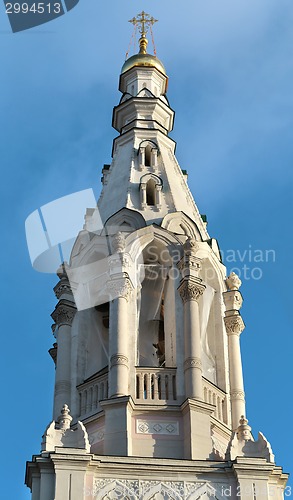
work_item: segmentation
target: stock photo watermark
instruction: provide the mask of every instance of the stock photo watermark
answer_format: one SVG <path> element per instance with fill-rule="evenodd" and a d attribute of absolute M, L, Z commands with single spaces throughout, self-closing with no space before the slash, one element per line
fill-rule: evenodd
<path fill-rule="evenodd" d="M 39 272 L 56 273 L 58 268 L 65 262 L 72 262 L 66 269 L 78 310 L 94 307 L 108 300 L 107 285 L 113 274 L 124 273 L 126 269 L 134 288 L 139 288 L 147 273 L 148 280 L 166 279 L 173 280 L 179 283 L 182 276 L 180 264 L 182 257 L 182 246 L 158 249 L 154 241 L 147 246 L 147 253 L 141 246 L 139 238 L 135 240 L 136 249 L 134 258 L 127 242 L 130 228 L 108 224 L 104 225 L 97 206 L 95 197 L 92 189 L 87 189 L 55 200 L 34 211 L 26 220 L 26 238 L 31 261 L 33 268 Z M 262 279 L 267 266 L 276 263 L 276 253 L 274 249 L 256 249 L 250 243 L 246 249 L 229 249 L 220 251 L 222 262 L 227 266 L 229 273 L 236 273 L 241 280 L 253 280 L 258 281 Z M 217 279 L 217 268 L 210 264 L 206 254 L 201 260 L 200 278 L 208 284 Z M 95 241 L 95 252 L 89 261 L 75 260 L 73 264 L 72 253 L 78 254 L 80 249 L 75 246 L 82 247 L 83 242 Z M 116 298 L 115 287 L 111 287 L 111 299 Z M 207 248 L 208 243 L 199 242 L 199 249 Z"/>
<path fill-rule="evenodd" d="M 79 2 L 79 0 L 47 0 L 44 2 L 38 2 L 31 0 L 26 0 L 25 2 L 21 2 L 13 0 L 8 1 L 4 0 L 5 11 L 8 17 L 11 27 L 13 33 L 19 32 L 36 27 L 56 19 L 73 9 Z"/>
<path fill-rule="evenodd" d="M 264 274 L 266 265 L 276 263 L 276 251 L 273 249 L 255 249 L 250 243 L 246 249 L 234 249 L 220 250 L 223 263 L 230 269 L 230 272 L 235 272 L 241 280 L 261 280 Z"/>

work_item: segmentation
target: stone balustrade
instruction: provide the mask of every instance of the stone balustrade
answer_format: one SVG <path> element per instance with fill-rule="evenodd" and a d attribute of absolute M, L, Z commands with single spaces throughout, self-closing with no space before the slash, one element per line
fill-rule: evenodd
<path fill-rule="evenodd" d="M 176 393 L 176 368 L 162 368 L 152 367 L 152 368 L 136 367 L 136 398 L 137 402 L 164 402 L 168 401 L 168 403 L 175 402 L 177 398 Z"/>
<path fill-rule="evenodd" d="M 209 381 L 203 377 L 203 385 L 204 401 L 215 406 L 214 415 L 215 418 L 224 423 L 227 424 L 226 393 L 217 387 Z"/>
<path fill-rule="evenodd" d="M 99 403 L 101 401 L 108 398 L 108 373 L 103 373 L 98 375 L 95 377 L 91 377 L 91 379 L 82 384 L 77 387 L 79 394 L 80 401 L 80 405 L 79 409 L 80 417 L 93 413 L 95 413 L 102 410 L 102 409 Z"/>

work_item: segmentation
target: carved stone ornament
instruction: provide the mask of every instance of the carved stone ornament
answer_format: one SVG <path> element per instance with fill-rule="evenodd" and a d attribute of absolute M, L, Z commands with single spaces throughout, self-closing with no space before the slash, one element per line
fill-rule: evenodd
<path fill-rule="evenodd" d="M 190 280 L 183 280 L 180 284 L 178 288 L 179 293 L 181 298 L 183 302 L 184 303 L 192 300 L 197 301 L 199 298 L 203 293 L 206 287 L 205 286 L 202 282 L 201 280 L 197 281 L 188 279 Z"/>
<path fill-rule="evenodd" d="M 169 435 L 179 435 L 179 421 L 161 421 L 163 420 L 158 421 L 145 419 L 137 419 L 136 424 L 136 434 L 149 434 L 154 435 L 152 434 Z"/>
<path fill-rule="evenodd" d="M 76 308 L 68 305 L 62 304 L 57 304 L 56 308 L 51 315 L 51 316 L 55 322 L 59 326 L 63 325 L 67 325 L 71 326 L 73 320 L 76 313 Z"/>
<path fill-rule="evenodd" d="M 72 419 L 71 415 L 69 414 L 70 412 L 69 408 L 67 404 L 64 404 L 62 410 L 61 409 L 61 414 L 58 418 L 59 429 L 64 430 L 69 429 Z"/>
<path fill-rule="evenodd" d="M 188 255 L 184 254 L 184 255 L 177 265 L 178 268 L 182 273 L 184 277 L 184 271 L 189 270 L 190 270 L 194 271 L 198 273 L 201 269 L 202 267 L 201 263 L 201 259 L 193 255 Z"/>
<path fill-rule="evenodd" d="M 113 255 L 109 256 L 108 261 L 110 270 L 112 271 L 116 268 L 120 269 L 125 268 L 129 268 L 131 264 L 131 258 L 129 254 L 120 252 Z"/>
<path fill-rule="evenodd" d="M 69 282 L 66 280 L 62 280 L 54 287 L 54 291 L 57 298 L 60 299 L 60 297 L 64 294 L 71 294 L 72 296 L 72 291 Z"/>
<path fill-rule="evenodd" d="M 186 359 L 184 363 L 184 369 L 185 371 L 192 368 L 198 368 L 202 370 L 202 362 L 200 358 L 196 357 L 190 357 Z"/>
<path fill-rule="evenodd" d="M 233 461 L 238 457 L 260 458 L 264 458 L 269 463 L 275 463 L 275 458 L 270 444 L 263 434 L 260 431 L 258 434 L 258 439 L 259 440 L 255 441 L 251 433 L 251 428 L 248 424 L 248 421 L 243 415 L 240 420 L 240 424 L 233 436 L 230 442 L 228 450 L 228 459 Z"/>
<path fill-rule="evenodd" d="M 230 396 L 231 394 L 231 400 L 240 400 L 244 401 L 245 399 L 245 395 L 244 391 L 240 390 L 232 390 Z"/>
<path fill-rule="evenodd" d="M 184 253 L 187 255 L 191 255 L 191 254 L 195 255 L 198 250 L 200 247 L 200 246 L 196 240 L 194 238 L 188 237 L 186 241 L 183 246 L 184 250 Z"/>
<path fill-rule="evenodd" d="M 117 232 L 112 238 L 111 244 L 112 250 L 113 253 L 118 252 L 116 253 L 120 253 L 124 251 L 125 249 L 125 238 L 122 232 Z"/>
<path fill-rule="evenodd" d="M 212 498 L 216 500 L 222 498 L 221 492 L 224 485 L 207 482 L 191 481 L 179 481 L 134 479 L 112 478 L 101 479 L 98 477 L 94 479 L 93 488 L 93 495 L 96 500 L 124 499 L 131 500 L 180 500 L 203 499 Z"/>
<path fill-rule="evenodd" d="M 114 298 L 118 297 L 122 297 L 126 299 L 128 301 L 132 292 L 133 288 L 129 279 L 130 278 L 122 278 L 120 279 L 113 279 L 107 282 L 107 290 L 110 296 L 113 296 Z"/>
<path fill-rule="evenodd" d="M 129 366 L 128 361 L 128 357 L 122 354 L 116 354 L 111 356 L 111 367 L 118 365 L 123 365 L 127 367 Z"/>
<path fill-rule="evenodd" d="M 240 335 L 243 330 L 244 330 L 245 326 L 241 316 L 239 315 L 236 315 L 232 316 L 228 316 L 224 318 L 225 325 L 226 329 L 228 335 L 234 335 L 232 334 Z"/>
<path fill-rule="evenodd" d="M 242 283 L 242 282 L 238 276 L 235 272 L 232 272 L 228 277 L 226 280 L 227 287 L 231 290 L 238 290 L 240 287 Z"/>
<path fill-rule="evenodd" d="M 242 306 L 243 300 L 241 293 L 237 290 L 231 290 L 223 293 L 223 297 L 227 312 L 228 311 L 234 310 L 238 311 L 240 310 Z"/>
<path fill-rule="evenodd" d="M 71 294 L 72 296 L 72 292 L 68 278 L 67 272 L 68 264 L 64 263 L 58 268 L 57 272 L 57 276 L 61 279 L 60 280 L 53 289 L 55 294 L 58 299 L 64 294 Z"/>
<path fill-rule="evenodd" d="M 42 451 L 55 451 L 55 447 L 76 448 L 83 449 L 90 453 L 90 447 L 88 435 L 85 427 L 82 422 L 78 421 L 76 425 L 76 430 L 69 429 L 72 418 L 69 414 L 69 407 L 65 404 L 62 409 L 60 417 L 58 418 L 58 422 L 52 421 L 48 426 L 45 431 L 42 442 Z"/>
<path fill-rule="evenodd" d="M 252 439 L 251 428 L 248 424 L 248 420 L 242 415 L 239 422 L 240 425 L 238 427 L 236 432 L 238 440 L 243 440 L 247 441 Z"/>

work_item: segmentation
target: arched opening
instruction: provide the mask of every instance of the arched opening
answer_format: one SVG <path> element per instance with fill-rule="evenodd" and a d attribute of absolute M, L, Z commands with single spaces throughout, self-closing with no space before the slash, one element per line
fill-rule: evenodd
<path fill-rule="evenodd" d="M 172 279 L 169 279 L 169 273 L 171 258 L 168 250 L 164 245 L 159 242 L 153 241 L 143 250 L 144 272 L 144 277 L 139 295 L 137 304 L 139 321 L 138 326 L 138 365 L 148 367 L 171 367 L 175 365 L 176 360 L 175 347 L 174 310 L 174 283 Z"/>
<path fill-rule="evenodd" d="M 147 145 L 145 149 L 145 166 L 151 166 L 151 146 L 149 145 Z"/>
<path fill-rule="evenodd" d="M 156 184 L 154 180 L 154 179 L 151 178 L 147 183 L 146 188 L 146 201 L 147 205 L 151 206 L 155 206 L 156 205 L 156 201 L 155 197 L 156 193 Z"/>
<path fill-rule="evenodd" d="M 159 313 L 158 326 L 158 341 L 154 344 L 153 345 L 156 350 L 156 354 L 158 362 L 158 366 L 162 367 L 163 366 L 165 365 L 165 337 L 164 316 L 164 290 L 163 290 L 161 299 L 161 303 L 159 307 L 160 311 Z"/>
<path fill-rule="evenodd" d="M 95 306 L 96 311 L 97 311 L 101 314 L 101 318 L 103 326 L 107 329 L 109 329 L 109 302 L 105 303 Z"/>

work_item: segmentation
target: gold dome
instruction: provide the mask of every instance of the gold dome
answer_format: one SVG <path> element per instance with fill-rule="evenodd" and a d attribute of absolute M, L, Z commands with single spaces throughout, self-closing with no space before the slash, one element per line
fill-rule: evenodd
<path fill-rule="evenodd" d="M 145 53 L 140 52 L 126 60 L 122 67 L 121 71 L 121 75 L 122 74 L 134 67 L 153 67 L 155 68 L 165 75 L 166 75 L 166 71 L 164 66 L 162 63 L 156 56 Z"/>

